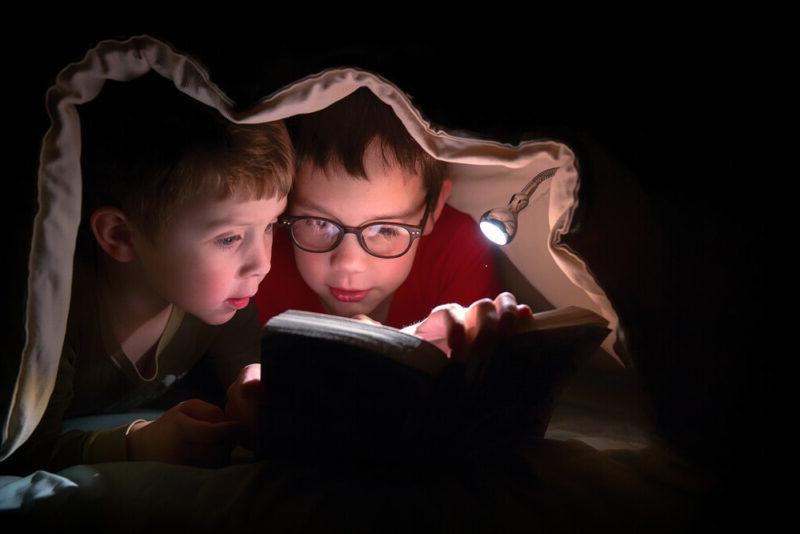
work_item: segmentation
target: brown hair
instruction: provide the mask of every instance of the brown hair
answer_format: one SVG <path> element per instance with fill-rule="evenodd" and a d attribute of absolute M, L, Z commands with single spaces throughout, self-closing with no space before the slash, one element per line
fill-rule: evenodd
<path fill-rule="evenodd" d="M 221 199 L 233 195 L 249 198 L 285 197 L 290 190 L 294 168 L 294 155 L 287 129 L 281 121 L 249 125 L 231 123 L 215 110 L 181 93 L 165 79 L 153 73 L 132 81 L 122 83 L 109 81 L 96 99 L 81 107 L 82 155 L 82 170 L 84 185 L 83 224 L 87 223 L 90 215 L 96 208 L 106 205 L 119 208 L 151 238 L 166 225 L 177 207 L 202 197 L 214 196 Z"/>
<path fill-rule="evenodd" d="M 385 165 L 396 163 L 407 172 L 420 175 L 432 206 L 438 198 L 447 169 L 446 164 L 429 155 L 411 136 L 391 107 L 380 100 L 368 88 L 360 88 L 347 97 L 318 112 L 289 118 L 287 122 L 295 146 L 297 168 L 304 164 L 310 164 L 324 170 L 334 166 L 342 167 L 349 175 L 357 178 L 368 179 L 364 167 L 364 153 L 373 140 L 379 140 Z"/>

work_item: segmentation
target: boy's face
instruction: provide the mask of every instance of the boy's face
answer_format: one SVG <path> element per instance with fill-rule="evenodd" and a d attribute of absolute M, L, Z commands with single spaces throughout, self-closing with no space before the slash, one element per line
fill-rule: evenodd
<path fill-rule="evenodd" d="M 376 221 L 396 222 L 414 225 L 420 225 L 425 209 L 425 193 L 420 175 L 410 175 L 397 166 L 385 168 L 380 153 L 373 143 L 365 153 L 364 166 L 369 180 L 351 178 L 343 169 L 334 168 L 322 171 L 311 165 L 301 165 L 294 183 L 293 200 L 288 213 L 294 215 L 318 216 L 334 220 L 344 226 L 357 227 Z M 383 320 L 391 297 L 409 274 L 416 254 L 418 239 L 405 255 L 390 260 L 372 256 L 362 248 L 354 234 L 346 234 L 338 247 L 327 253 L 313 253 L 294 247 L 297 267 L 304 280 L 319 297 L 324 308 L 328 313 L 344 316 L 371 313 L 374 319 Z"/>
<path fill-rule="evenodd" d="M 272 225 L 286 206 L 286 199 L 241 200 L 234 197 L 223 200 L 211 199 L 194 202 L 179 209 L 152 242 L 137 234 L 134 242 L 145 281 L 159 297 L 196 316 L 207 324 L 221 324 L 231 319 L 237 310 L 245 307 L 270 269 L 272 242 Z"/>

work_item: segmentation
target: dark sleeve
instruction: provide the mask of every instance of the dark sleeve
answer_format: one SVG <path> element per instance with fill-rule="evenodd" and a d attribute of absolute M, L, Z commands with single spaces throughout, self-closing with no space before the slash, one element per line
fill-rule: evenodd
<path fill-rule="evenodd" d="M 126 461 L 125 434 L 127 426 L 91 432 L 71 430 L 62 434 L 62 424 L 64 416 L 73 399 L 73 383 L 76 354 L 72 347 L 66 342 L 60 360 L 55 386 L 42 419 L 33 433 L 23 445 L 9 458 L 2 465 L 2 472 L 23 475 L 38 469 L 42 469 L 55 472 L 67 467 L 83 463 L 99 463 L 109 461 Z"/>

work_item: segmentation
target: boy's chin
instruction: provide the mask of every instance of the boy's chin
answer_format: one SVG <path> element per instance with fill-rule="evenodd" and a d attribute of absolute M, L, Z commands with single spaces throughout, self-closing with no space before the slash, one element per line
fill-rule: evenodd
<path fill-rule="evenodd" d="M 337 301 L 326 303 L 326 313 L 346 317 L 352 317 L 356 315 L 370 315 L 375 308 L 362 302 L 346 303 Z"/>
<path fill-rule="evenodd" d="M 234 316 L 237 310 L 231 310 L 233 311 L 228 311 L 213 313 L 208 312 L 194 315 L 205 324 L 213 326 L 219 325 L 229 322 Z"/>

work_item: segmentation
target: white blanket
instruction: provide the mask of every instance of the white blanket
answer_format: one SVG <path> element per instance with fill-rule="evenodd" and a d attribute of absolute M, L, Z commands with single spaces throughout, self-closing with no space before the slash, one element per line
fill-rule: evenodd
<path fill-rule="evenodd" d="M 536 191 L 528 208 L 520 213 L 518 237 L 503 251 L 525 277 L 554 306 L 579 305 L 593 309 L 608 319 L 612 333 L 602 346 L 619 360 L 624 351 L 618 318 L 613 306 L 583 260 L 561 241 L 574 224 L 580 181 L 573 152 L 565 145 L 552 141 L 531 141 L 512 146 L 491 141 L 454 136 L 430 126 L 401 89 L 376 74 L 352 68 L 333 69 L 302 79 L 273 93 L 245 112 L 235 112 L 233 102 L 213 84 L 203 66 L 158 41 L 143 35 L 124 42 L 105 41 L 87 53 L 83 60 L 64 69 L 47 95 L 47 107 L 53 122 L 43 141 L 39 172 L 39 211 L 35 217 L 30 255 L 26 320 L 27 338 L 14 391 L 3 423 L 0 459 L 8 457 L 32 432 L 40 420 L 53 389 L 67 321 L 76 235 L 80 220 L 81 179 L 80 168 L 80 123 L 76 105 L 90 101 L 101 91 L 106 80 L 132 80 L 152 70 L 174 82 L 176 89 L 214 108 L 233 121 L 245 123 L 272 121 L 324 108 L 361 87 L 367 87 L 392 108 L 416 141 L 430 154 L 449 163 L 455 187 L 449 202 L 477 219 L 489 208 L 502 206 L 538 172 L 556 166 L 559 171 Z"/>

